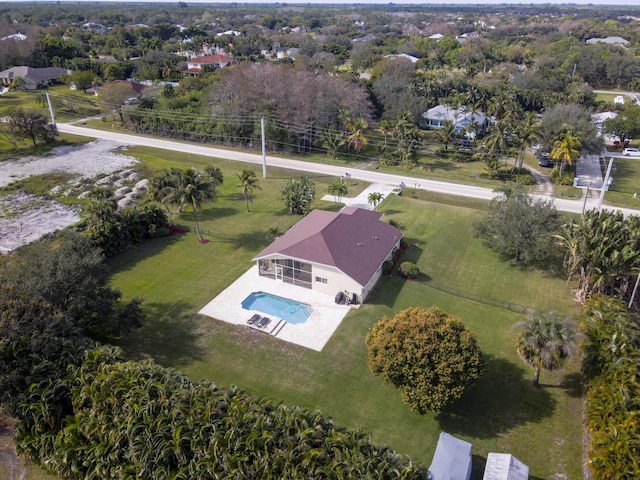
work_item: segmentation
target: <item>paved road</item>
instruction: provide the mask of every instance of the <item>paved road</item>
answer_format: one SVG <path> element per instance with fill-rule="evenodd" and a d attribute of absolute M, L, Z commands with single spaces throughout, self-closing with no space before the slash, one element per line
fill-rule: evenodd
<path fill-rule="evenodd" d="M 212 157 L 261 165 L 263 160 L 261 155 L 235 151 L 154 138 L 93 129 L 69 124 L 57 124 L 58 130 L 63 133 L 111 140 L 131 145 L 139 145 Z M 401 175 L 355 169 L 350 169 L 348 173 L 354 178 L 373 183 L 382 183 L 398 186 L 402 183 L 411 188 L 416 188 L 439 193 L 489 200 L 495 196 L 494 192 L 488 188 L 437 181 Z M 307 162 L 272 156 L 267 156 L 267 166 L 339 177 L 346 173 L 343 166 L 338 166 Z M 557 210 L 578 213 L 583 212 L 583 200 L 554 199 Z M 597 207 L 597 198 L 587 199 L 586 210 Z M 622 211 L 626 215 L 640 215 L 640 211 L 628 209 L 614 208 Z M 606 206 L 602 208 L 615 209 Z"/>

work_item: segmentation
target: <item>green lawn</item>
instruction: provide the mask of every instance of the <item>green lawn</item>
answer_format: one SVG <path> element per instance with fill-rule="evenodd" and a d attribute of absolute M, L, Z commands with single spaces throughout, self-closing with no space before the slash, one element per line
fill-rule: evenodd
<path fill-rule="evenodd" d="M 452 206 L 445 197 L 407 191 L 403 196 L 386 199 L 379 208 L 402 226 L 410 245 L 405 258 L 417 262 L 424 275 L 423 282 L 407 282 L 397 277 L 384 277 L 368 303 L 350 313 L 322 352 L 311 351 L 244 328 L 197 316 L 197 311 L 253 264 L 250 259 L 268 243 L 266 230 L 277 225 L 283 231 L 299 219 L 287 215 L 279 200 L 279 191 L 289 173 L 272 170 L 268 179 L 260 181 L 251 213 L 247 213 L 233 174 L 248 166 L 147 149 L 132 150 L 154 168 L 188 163 L 199 167 L 216 162 L 226 176 L 219 200 L 201 214 L 203 230 L 211 232 L 211 242 L 200 246 L 194 233 L 156 239 L 130 250 L 111 261 L 114 283 L 127 297 L 144 296 L 149 319 L 141 330 L 119 342 L 129 358 L 153 358 L 161 364 L 181 369 L 195 379 L 206 378 L 220 385 L 234 384 L 255 393 L 323 412 L 340 424 L 369 432 L 375 442 L 387 444 L 426 466 L 430 463 L 439 431 L 444 430 L 474 443 L 474 478 L 480 478 L 488 451 L 511 452 L 530 466 L 532 475 L 541 479 L 560 473 L 569 479 L 581 477 L 580 391 L 576 368 L 554 374 L 543 373 L 539 390 L 530 386 L 532 371 L 521 363 L 515 354 L 512 325 L 523 318 L 509 311 L 467 301 L 429 287 L 437 283 L 499 299 L 575 315 L 566 281 L 553 270 L 541 271 L 518 266 L 498 258 L 473 237 L 470 225 L 483 213 L 480 202 L 457 199 Z M 364 336 L 376 321 L 407 307 L 436 305 L 460 317 L 476 334 L 487 361 L 487 374 L 456 405 L 440 415 L 415 416 L 401 401 L 396 391 L 368 373 Z M 323 195 L 332 178 L 316 177 L 317 198 Z M 187 213 L 176 220 L 178 224 L 190 229 L 193 217 Z M 332 202 L 317 202 L 317 207 L 332 207 Z"/>

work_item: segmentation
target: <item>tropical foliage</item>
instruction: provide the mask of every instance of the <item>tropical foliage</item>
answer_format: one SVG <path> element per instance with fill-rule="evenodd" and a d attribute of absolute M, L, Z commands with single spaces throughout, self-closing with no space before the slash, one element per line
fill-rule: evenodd
<path fill-rule="evenodd" d="M 335 182 L 334 182 L 328 186 L 328 194 L 333 195 L 335 204 L 337 205 L 342 202 L 342 197 L 348 193 L 348 187 L 346 181 L 343 179 L 341 179 Z"/>
<path fill-rule="evenodd" d="M 496 191 L 502 194 L 491 201 L 489 213 L 474 225 L 476 236 L 482 239 L 487 246 L 502 255 L 511 256 L 515 262 L 538 262 L 548 257 L 553 250 L 553 234 L 560 228 L 560 220 L 552 201 L 536 198 L 523 191 L 520 187 L 508 185 Z"/>
<path fill-rule="evenodd" d="M 253 193 L 254 189 L 259 189 L 261 188 L 257 183 L 258 180 L 254 171 L 252 170 L 242 170 L 241 174 L 237 174 L 239 182 L 238 187 L 241 187 L 243 196 L 245 199 L 247 212 L 251 211 L 249 210 L 249 204 L 252 200 L 251 196 Z"/>
<path fill-rule="evenodd" d="M 517 343 L 517 353 L 523 361 L 535 369 L 532 383 L 537 386 L 539 382 L 540 373 L 541 369 L 550 371 L 561 369 L 565 361 L 574 351 L 576 347 L 575 340 L 575 328 L 569 319 L 562 318 L 554 312 L 539 312 L 529 316 L 528 320 L 515 324 L 514 328 L 521 330 Z"/>
<path fill-rule="evenodd" d="M 45 465 L 56 474 L 72 479 L 136 478 L 149 479 L 181 478 L 214 479 L 258 478 L 265 479 L 330 479 L 359 478 L 397 479 L 428 479 L 426 469 L 414 466 L 408 458 L 397 454 L 388 448 L 373 445 L 364 433 L 339 427 L 318 413 L 256 397 L 235 388 L 220 388 L 206 381 L 194 382 L 176 371 L 149 362 L 116 362 L 117 351 L 103 349 L 90 351 L 81 367 L 49 382 L 42 382 L 30 390 L 34 400 L 22 405 L 22 421 L 16 432 L 17 445 L 22 452 Z"/>
<path fill-rule="evenodd" d="M 91 199 L 84 210 L 85 231 L 96 246 L 100 248 L 106 256 L 110 257 L 122 251 L 127 247 L 138 243 L 145 239 L 152 238 L 168 234 L 168 220 L 164 211 L 155 202 L 147 203 L 140 207 L 134 206 L 119 210 L 115 201 L 111 196 L 111 192 L 107 190 L 107 196 L 102 195 L 99 190 L 95 190 L 89 194 Z"/>
<path fill-rule="evenodd" d="M 581 329 L 585 336 L 583 360 L 583 369 L 586 386 L 585 418 L 589 442 L 587 464 L 594 480 L 601 480 L 613 478 L 632 479 L 640 477 L 640 463 L 637 456 L 640 446 L 640 383 L 638 377 L 640 370 L 640 332 L 637 318 L 630 315 L 622 300 L 597 294 L 587 302 L 583 314 Z"/>
<path fill-rule="evenodd" d="M 575 294 L 575 299 L 583 304 L 592 294 L 601 293 L 620 297 L 630 300 L 634 283 L 640 271 L 640 216 L 625 216 L 619 212 L 589 210 L 578 220 L 564 225 L 556 239 L 566 250 L 564 265 L 569 278 L 578 277 L 578 284 Z"/>
<path fill-rule="evenodd" d="M 435 307 L 427 309 L 412 308 L 401 311 L 391 319 L 386 317 L 375 324 L 366 338 L 368 353 L 368 365 L 373 374 L 382 377 L 385 381 L 394 385 L 400 392 L 403 399 L 413 411 L 422 414 L 432 411 L 439 411 L 460 397 L 466 389 L 480 377 L 484 368 L 482 356 L 474 335 L 468 331 L 459 319 Z"/>
<path fill-rule="evenodd" d="M 315 184 L 305 175 L 295 179 L 291 179 L 286 183 L 281 192 L 281 198 L 288 210 L 289 214 L 296 215 L 304 215 L 311 211 L 315 196 Z"/>

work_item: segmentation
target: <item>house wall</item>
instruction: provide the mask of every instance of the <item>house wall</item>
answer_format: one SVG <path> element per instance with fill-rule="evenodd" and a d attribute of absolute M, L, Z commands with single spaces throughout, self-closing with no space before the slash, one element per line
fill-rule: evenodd
<path fill-rule="evenodd" d="M 355 293 L 360 297 L 362 292 L 362 287 L 354 280 L 334 268 L 317 265 L 312 265 L 313 284 L 311 288 L 315 291 L 329 295 L 334 296 L 340 291 L 344 292 Z M 327 284 L 316 281 L 316 276 L 327 280 Z"/>
<path fill-rule="evenodd" d="M 360 301 L 361 303 L 365 301 L 371 292 L 382 275 L 382 269 L 384 261 L 378 268 L 367 284 L 362 290 L 361 298 Z M 401 239 L 399 239 L 396 244 L 387 257 L 385 261 L 392 259 L 394 251 L 400 248 Z"/>

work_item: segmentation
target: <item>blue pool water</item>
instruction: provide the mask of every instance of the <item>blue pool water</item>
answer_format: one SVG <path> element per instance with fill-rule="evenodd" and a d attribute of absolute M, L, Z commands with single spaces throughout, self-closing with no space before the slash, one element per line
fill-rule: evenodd
<path fill-rule="evenodd" d="M 313 310 L 309 305 L 282 297 L 259 291 L 253 292 L 242 302 L 242 308 L 248 310 L 252 310 L 277 317 L 282 319 L 289 323 L 297 324 L 305 322 Z"/>

